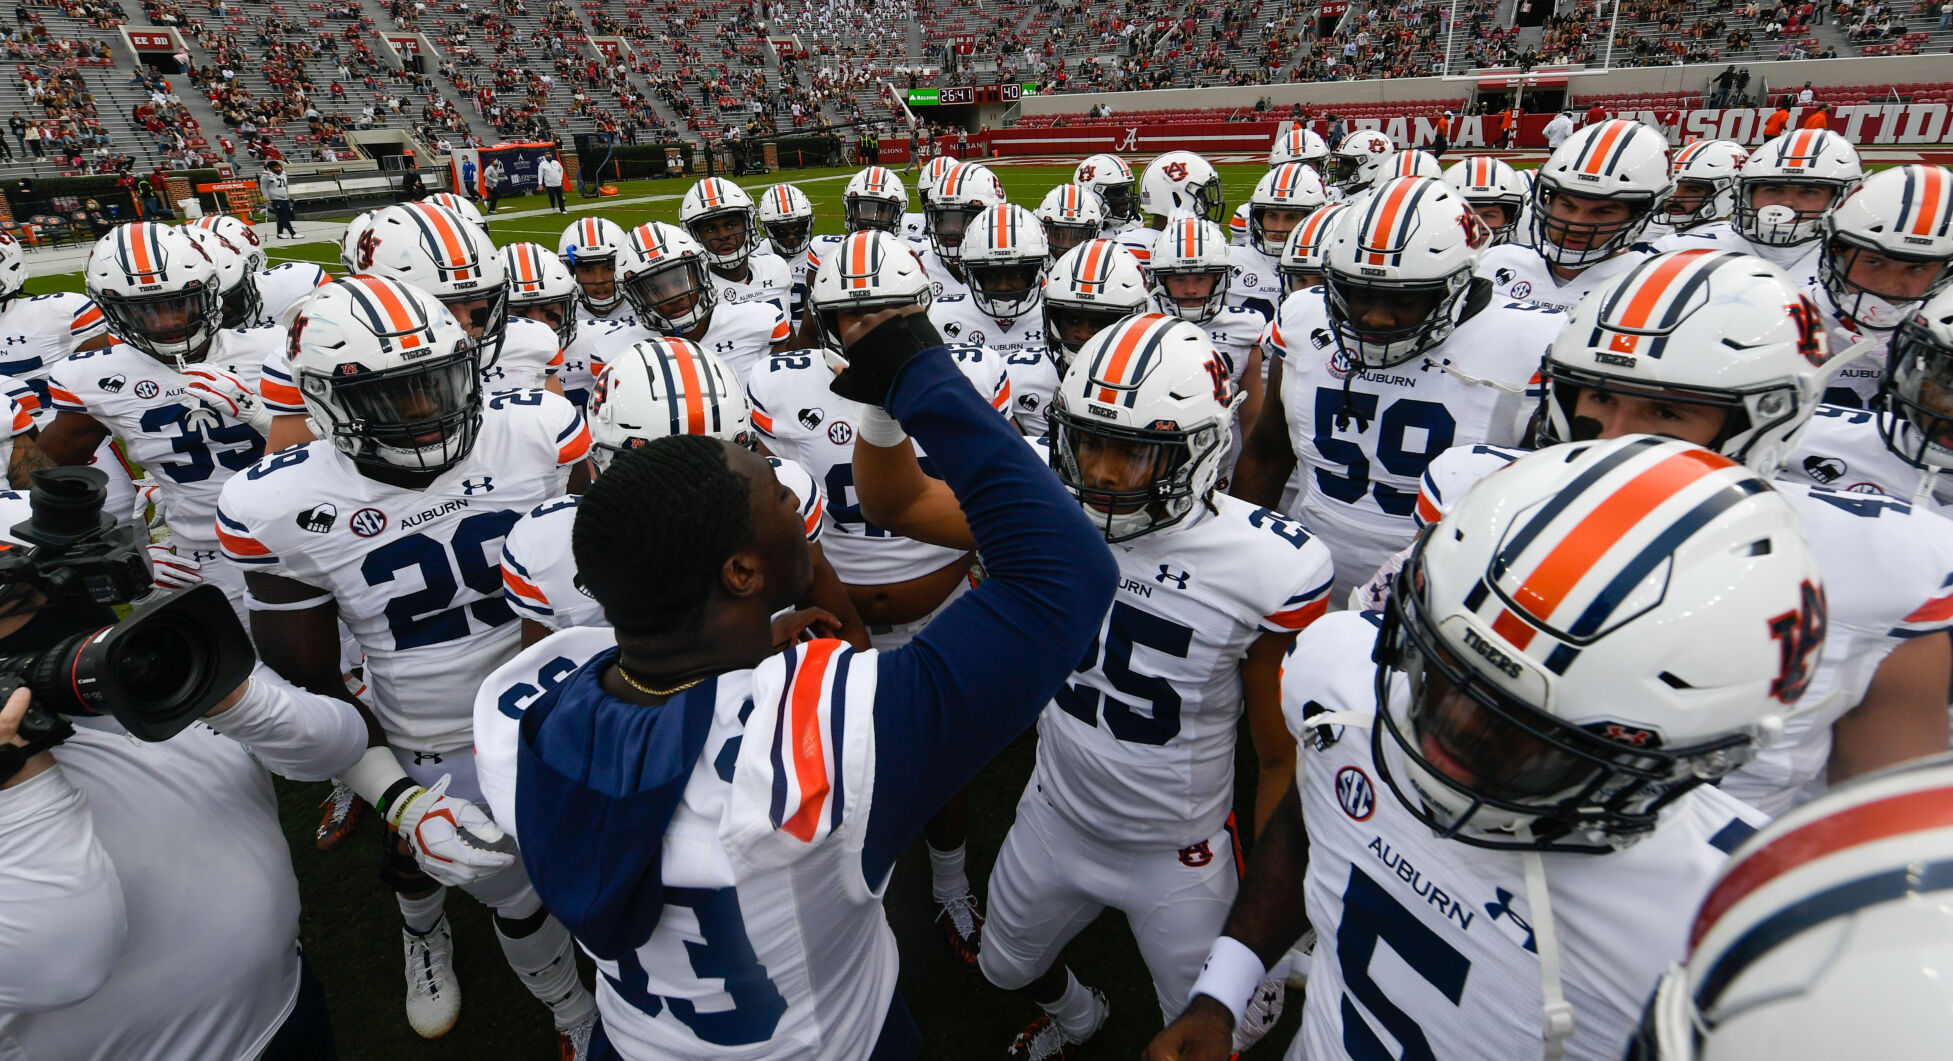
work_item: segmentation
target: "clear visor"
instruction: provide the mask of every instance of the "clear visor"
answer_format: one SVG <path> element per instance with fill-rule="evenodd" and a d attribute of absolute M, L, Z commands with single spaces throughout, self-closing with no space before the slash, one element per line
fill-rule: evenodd
<path fill-rule="evenodd" d="M 768 238 L 781 255 L 791 256 L 805 249 L 811 239 L 813 222 L 811 218 L 795 218 L 763 223 Z"/>
<path fill-rule="evenodd" d="M 1054 259 L 1097 236 L 1100 230 L 1098 225 L 1054 220 L 1043 220 L 1042 225 L 1048 244 L 1050 257 Z"/>
<path fill-rule="evenodd" d="M 678 260 L 656 267 L 627 281 L 633 300 L 642 309 L 668 319 L 680 319 L 691 313 L 703 295 L 705 281 L 698 266 L 690 260 Z"/>

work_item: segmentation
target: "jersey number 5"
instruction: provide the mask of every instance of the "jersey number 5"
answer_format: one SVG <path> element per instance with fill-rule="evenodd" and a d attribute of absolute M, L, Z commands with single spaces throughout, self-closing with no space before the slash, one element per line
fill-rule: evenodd
<path fill-rule="evenodd" d="M 1409 911 L 1382 886 L 1352 864 L 1336 938 L 1339 963 L 1346 988 L 1340 1007 L 1345 1051 L 1353 1061 L 1435 1061 L 1435 1054 L 1422 1029 L 1370 975 L 1379 942 L 1388 946 L 1400 960 L 1456 1006 L 1460 1003 L 1470 967 L 1470 960 Z M 1372 1029 L 1364 1009 L 1400 1044 L 1401 1054 L 1391 1052 Z"/>

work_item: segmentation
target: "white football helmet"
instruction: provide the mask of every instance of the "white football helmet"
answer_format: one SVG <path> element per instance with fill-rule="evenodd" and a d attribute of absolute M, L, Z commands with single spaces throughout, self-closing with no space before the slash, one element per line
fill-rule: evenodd
<path fill-rule="evenodd" d="M 623 296 L 615 281 L 615 271 L 619 263 L 619 256 L 626 248 L 628 236 L 620 226 L 606 218 L 591 216 L 575 221 L 565 229 L 559 240 L 558 253 L 581 287 L 580 299 L 585 307 L 598 317 L 608 315 L 622 302 Z"/>
<path fill-rule="evenodd" d="M 1365 367 L 1382 368 L 1403 363 L 1446 341 L 1456 326 L 1479 254 L 1490 244 L 1491 232 L 1461 195 L 1442 180 L 1416 177 L 1395 179 L 1379 187 L 1370 199 L 1340 214 L 1321 252 L 1329 321 L 1342 352 Z M 1405 311 L 1417 310 L 1416 320 L 1401 323 Z"/>
<path fill-rule="evenodd" d="M 676 337 L 707 320 L 716 304 L 716 289 L 709 276 L 707 251 L 681 227 L 661 222 L 650 222 L 632 229 L 618 258 L 617 285 L 637 315 L 657 331 Z"/>
<path fill-rule="evenodd" d="M 377 211 L 355 247 L 357 273 L 390 277 L 415 286 L 439 299 L 476 341 L 477 355 L 485 369 L 499 360 L 508 320 L 508 281 L 502 260 L 490 241 L 450 210 L 424 201 L 387 207 Z"/>
<path fill-rule="evenodd" d="M 813 237 L 814 209 L 810 199 L 798 188 L 787 182 L 766 188 L 759 203 L 759 223 L 776 255 L 784 259 L 791 260 L 806 250 Z"/>
<path fill-rule="evenodd" d="M 1346 198 L 1380 183 L 1385 166 L 1397 149 L 1389 137 L 1377 130 L 1357 130 L 1346 135 L 1341 143 L 1326 158 L 1327 169 L 1322 171 L 1328 186 L 1341 190 Z"/>
<path fill-rule="evenodd" d="M 843 193 L 844 226 L 849 233 L 873 229 L 899 234 L 901 223 L 909 202 L 908 194 L 899 176 L 892 170 L 879 166 L 871 166 L 858 171 L 849 181 Z M 945 169 L 955 164 L 945 157 L 931 161 L 946 163 Z"/>
<path fill-rule="evenodd" d="M 1888 449 L 1918 469 L 1934 472 L 1953 471 L 1953 286 L 1929 300 L 1896 330 L 1890 346 L 1885 374 L 1880 381 L 1878 424 Z"/>
<path fill-rule="evenodd" d="M 755 204 L 745 190 L 723 178 L 709 177 L 696 182 L 682 198 L 679 211 L 680 226 L 703 248 L 708 262 L 717 269 L 736 270 L 743 267 L 761 237 Z M 727 223 L 735 221 L 739 226 L 736 231 Z"/>
<path fill-rule="evenodd" d="M 345 275 L 355 275 L 360 271 L 358 263 L 360 241 L 372 223 L 373 215 L 378 211 L 368 211 L 356 215 L 350 220 L 342 233 L 339 255 L 340 264 Z"/>
<path fill-rule="evenodd" d="M 457 215 L 474 228 L 487 244 L 491 245 L 489 224 L 473 200 L 453 192 L 439 192 L 426 197 L 422 202 L 446 208 Z"/>
<path fill-rule="evenodd" d="M 1119 156 L 1112 154 L 1096 154 L 1086 158 L 1075 167 L 1072 181 L 1092 189 L 1104 204 L 1106 218 L 1112 224 L 1122 224 L 1137 220 L 1137 184 L 1129 165 Z"/>
<path fill-rule="evenodd" d="M 361 275 L 329 282 L 303 301 L 290 332 L 291 368 L 315 433 L 357 464 L 435 474 L 457 465 L 471 452 L 479 432 L 482 413 L 480 371 L 473 340 L 436 297 L 414 286 L 386 277 Z"/>
<path fill-rule="evenodd" d="M 1096 239 L 1076 247 L 1057 258 L 1047 277 L 1044 297 L 1047 347 L 1063 374 L 1085 341 L 1120 319 L 1148 310 L 1151 296 L 1146 279 L 1136 259 L 1121 246 L 1112 240 Z"/>
<path fill-rule="evenodd" d="M 1571 313 L 1544 358 L 1541 437 L 1543 442 L 1582 441 L 1594 437 L 1593 422 L 1574 415 L 1582 391 L 1712 406 L 1724 410 L 1725 426 L 1709 447 L 1769 479 L 1794 452 L 1836 368 L 1815 305 L 1784 272 L 1756 256 L 1699 247 L 1652 257 L 1590 292 Z"/>
<path fill-rule="evenodd" d="M 1247 245 L 1270 257 L 1279 257 L 1293 228 L 1327 203 L 1326 194 L 1318 173 L 1305 163 L 1286 163 L 1271 169 L 1258 180 L 1247 206 Z"/>
<path fill-rule="evenodd" d="M 917 189 L 918 197 L 926 203 L 929 194 L 940 181 L 942 176 L 951 168 L 958 164 L 956 160 L 946 155 L 937 155 L 924 164 L 918 172 Z"/>
<path fill-rule="evenodd" d="M 1949 1009 L 1948 955 L 1953 952 L 1953 903 L 1947 902 L 1953 846 L 1953 759 L 1943 755 L 1906 763 L 1851 782 L 1785 814 L 1748 839 L 1723 866 L 1693 923 L 1686 965 L 1673 965 L 1656 987 L 1626 1061 L 1819 1061 L 1855 1056 L 1890 1061 L 1927 1061 L 1943 1056 Z"/>
<path fill-rule="evenodd" d="M 1827 129 L 1804 129 L 1787 133 L 1761 145 L 1742 166 L 1738 177 L 1734 216 L 1737 231 L 1756 244 L 1792 247 L 1821 237 L 1823 221 L 1865 178 L 1858 152 L 1842 136 Z M 1817 186 L 1831 192 L 1825 206 L 1815 210 L 1801 210 L 1781 203 L 1757 208 L 1754 202 L 1759 188 L 1787 185 Z"/>
<path fill-rule="evenodd" d="M 886 231 L 871 230 L 850 234 L 822 261 L 811 282 L 808 300 L 825 348 L 835 353 L 842 353 L 840 312 L 848 311 L 870 312 L 884 308 L 913 305 L 926 309 L 932 301 L 932 285 L 922 265 L 907 241 Z"/>
<path fill-rule="evenodd" d="M 1049 258 L 1045 232 L 1036 217 L 1019 205 L 1006 203 L 984 209 L 971 223 L 961 248 L 962 264 L 972 302 L 981 311 L 1000 320 L 1015 319 L 1035 310 L 1041 302 Z"/>
<path fill-rule="evenodd" d="M 1139 210 L 1143 215 L 1162 217 L 1171 220 L 1183 217 L 1196 217 L 1222 225 L 1227 215 L 1219 175 L 1210 162 L 1192 151 L 1170 151 L 1154 158 L 1143 170 L 1139 183 Z"/>
<path fill-rule="evenodd" d="M 1652 215 L 1652 223 L 1666 225 L 1681 231 L 1728 217 L 1734 209 L 1738 173 L 1749 158 L 1749 151 L 1740 144 L 1725 140 L 1698 140 L 1684 147 L 1673 159 L 1674 187 Z M 1696 203 L 1693 207 L 1684 209 L 1675 199 L 1684 194 Z"/>
<path fill-rule="evenodd" d="M 1826 625 L 1822 582 L 1794 511 L 1763 479 L 1722 456 L 1677 440 L 1632 434 L 1615 440 L 1555 446 L 1521 457 L 1472 490 L 1420 536 L 1395 583 L 1374 652 L 1379 724 L 1373 735 L 1378 772 L 1407 810 L 1445 837 L 1478 847 L 1606 853 L 1652 834 L 1665 807 L 1684 792 L 1728 773 L 1776 738 L 1808 683 Z"/>
<path fill-rule="evenodd" d="M 504 246 L 499 253 L 509 280 L 509 305 L 511 313 L 547 324 L 556 332 L 559 345 L 566 346 L 573 341 L 577 330 L 576 302 L 580 289 L 566 264 L 545 246 L 531 242 L 520 242 Z"/>
<path fill-rule="evenodd" d="M 243 250 L 226 237 L 210 229 L 184 225 L 181 230 L 197 242 L 217 267 L 222 301 L 221 327 L 227 329 L 246 327 L 256 320 L 264 306 L 256 282 L 256 273 L 250 269 Z"/>
<path fill-rule="evenodd" d="M 1944 167 L 1914 164 L 1891 168 L 1872 175 L 1824 218 L 1819 274 L 1830 303 L 1840 317 L 1860 329 L 1890 332 L 1953 279 L 1953 172 Z M 1869 258 L 1884 264 L 1881 272 L 1905 274 L 1903 289 L 1872 290 L 1849 279 L 1853 268 Z"/>
<path fill-rule="evenodd" d="M 1320 284 L 1322 275 L 1322 253 L 1341 213 L 1351 208 L 1350 203 L 1332 203 L 1313 213 L 1292 231 L 1283 247 L 1279 265 L 1284 298 L 1293 293 Z"/>
<path fill-rule="evenodd" d="M 1538 170 L 1533 189 L 1531 243 L 1548 262 L 1564 267 L 1588 267 L 1616 255 L 1638 241 L 1656 207 L 1672 189 L 1666 140 L 1661 133 L 1637 121 L 1615 119 L 1588 126 L 1567 137 Z M 1550 206 L 1559 195 L 1588 200 L 1610 200 L 1624 203 L 1630 208 L 1629 220 L 1619 223 L 1572 222 L 1555 217 Z"/>
<path fill-rule="evenodd" d="M 967 228 L 984 208 L 1000 205 L 1007 201 L 1001 182 L 988 167 L 974 163 L 961 163 L 948 168 L 923 203 L 924 227 L 932 247 L 943 260 L 953 263 L 959 260 Z"/>
<path fill-rule="evenodd" d="M 1146 271 L 1157 306 L 1164 311 L 1195 323 L 1210 322 L 1223 308 L 1232 273 L 1228 238 L 1219 225 L 1201 218 L 1184 216 L 1168 223 L 1155 240 Z M 1204 291 L 1196 285 L 1176 285 L 1168 282 L 1175 277 L 1206 278 L 1209 282 Z M 1182 294 L 1176 297 L 1174 290 L 1177 286 Z"/>
<path fill-rule="evenodd" d="M 1471 204 L 1493 233 L 1493 245 L 1508 243 L 1515 234 L 1527 195 L 1527 186 L 1512 167 L 1502 160 L 1488 156 L 1470 156 L 1454 164 L 1444 171 L 1444 180 Z M 1503 210 L 1503 223 L 1494 225 L 1484 212 L 1493 206 Z"/>
<path fill-rule="evenodd" d="M 219 268 L 200 244 L 185 231 L 157 223 L 135 222 L 118 226 L 95 242 L 85 269 L 85 293 L 98 304 L 115 336 L 171 367 L 202 362 L 221 326 L 223 311 Z"/>
<path fill-rule="evenodd" d="M 1223 360 L 1202 328 L 1167 314 L 1151 313 L 1128 318 L 1091 338 L 1072 361 L 1049 408 L 1054 469 L 1110 543 L 1121 542 L 1182 522 L 1208 501 L 1231 443 L 1233 410 L 1241 398 L 1230 381 Z"/>
<path fill-rule="evenodd" d="M 648 445 L 659 438 L 683 434 L 702 435 L 752 449 L 757 439 L 751 428 L 751 406 L 742 382 L 722 360 L 686 340 L 663 336 L 636 342 L 610 358 L 594 392 L 588 417 L 592 441 L 591 455 L 601 472 L 617 454 Z"/>
<path fill-rule="evenodd" d="M 1309 166 L 1318 173 L 1322 172 L 1327 163 L 1330 148 L 1321 136 L 1297 123 L 1277 137 L 1268 155 L 1268 168 L 1274 169 L 1289 163 L 1300 163 Z"/>
<path fill-rule="evenodd" d="M 260 238 L 252 226 L 236 216 L 229 214 L 209 214 L 190 223 L 191 226 L 216 232 L 241 250 L 246 259 L 248 268 L 255 273 L 264 271 L 268 266 L 268 257 Z"/>
<path fill-rule="evenodd" d="M 26 266 L 24 249 L 15 237 L 6 233 L 0 233 L 0 302 L 13 298 L 22 292 L 29 275 Z"/>
<path fill-rule="evenodd" d="M 1380 179 L 1384 181 L 1401 177 L 1413 176 L 1443 179 L 1444 168 L 1437 158 L 1428 152 L 1420 150 L 1405 150 L 1392 155 L 1386 162 Z"/>
<path fill-rule="evenodd" d="M 1078 183 L 1066 183 L 1055 186 L 1047 193 L 1034 213 L 1043 228 L 1050 255 L 1053 260 L 1075 247 L 1100 235 L 1105 218 L 1103 202 L 1091 189 Z"/>

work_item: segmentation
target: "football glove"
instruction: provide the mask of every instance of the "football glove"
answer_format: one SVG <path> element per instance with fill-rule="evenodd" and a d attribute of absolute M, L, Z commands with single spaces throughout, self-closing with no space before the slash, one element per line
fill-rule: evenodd
<path fill-rule="evenodd" d="M 186 589 L 202 583 L 201 566 L 198 561 L 190 557 L 177 554 L 171 544 L 159 543 L 147 546 L 155 586 L 164 590 Z"/>
<path fill-rule="evenodd" d="M 272 414 L 252 388 L 234 375 L 220 370 L 201 367 L 191 367 L 183 371 L 189 393 L 212 410 L 245 424 L 261 436 L 268 438 L 272 422 Z"/>
<path fill-rule="evenodd" d="M 505 840 L 505 835 L 486 813 L 469 801 L 445 795 L 452 776 L 444 775 L 431 787 L 414 786 L 401 793 L 386 807 L 385 819 L 410 844 L 422 871 L 440 883 L 451 886 L 464 885 L 499 872 L 513 863 L 514 855 L 490 847 Z"/>

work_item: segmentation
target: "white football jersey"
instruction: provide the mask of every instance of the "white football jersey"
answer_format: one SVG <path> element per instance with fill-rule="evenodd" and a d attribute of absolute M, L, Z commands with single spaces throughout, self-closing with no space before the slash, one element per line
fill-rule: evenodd
<path fill-rule="evenodd" d="M 55 292 L 36 295 L 19 295 L 0 304 L 0 374 L 18 380 L 34 390 L 39 401 L 35 416 L 43 425 L 52 419 L 53 409 L 47 382 L 51 367 L 72 354 L 78 346 L 108 333 L 107 318 L 90 298 L 75 292 Z"/>
<path fill-rule="evenodd" d="M 547 380 L 560 370 L 565 358 L 555 330 L 544 323 L 527 318 L 513 316 L 508 319 L 502 348 L 494 363 L 483 368 L 481 373 L 484 391 L 490 393 L 518 389 L 542 389 Z"/>
<path fill-rule="evenodd" d="M 810 246 L 791 258 L 784 260 L 789 276 L 789 297 L 788 310 L 791 324 L 797 329 L 805 314 L 807 299 L 815 267 Z"/>
<path fill-rule="evenodd" d="M 574 627 L 606 625 L 600 605 L 594 600 L 578 574 L 572 550 L 572 533 L 580 497 L 569 496 L 548 501 L 529 512 L 510 530 L 503 547 L 501 569 L 504 596 L 517 615 L 536 621 L 553 631 Z M 824 497 L 808 473 L 793 461 L 770 457 L 777 479 L 801 500 L 800 512 L 809 543 L 819 543 Z"/>
<path fill-rule="evenodd" d="M 1176 849 L 1204 840 L 1222 829 L 1233 804 L 1235 737 L 1243 706 L 1240 665 L 1251 643 L 1263 632 L 1293 633 L 1325 614 L 1333 571 L 1328 549 L 1284 516 L 1216 492 L 1213 513 L 1200 506 L 1187 522 L 1109 546 L 1121 569 L 1120 588 L 1089 654 L 1092 660 L 1073 674 L 1040 717 L 1038 750 L 1032 782 L 1073 826 L 1116 841 Z"/>
<path fill-rule="evenodd" d="M 1493 281 L 1496 300 L 1505 301 L 1528 301 L 1563 310 L 1573 309 L 1587 293 L 1626 273 L 1648 256 L 1644 251 L 1629 250 L 1585 268 L 1570 280 L 1562 280 L 1552 272 L 1548 262 L 1528 245 L 1504 244 L 1489 248 L 1481 256 L 1475 268 L 1475 274 Z"/>
<path fill-rule="evenodd" d="M 865 880 L 861 855 L 873 799 L 884 795 L 874 791 L 876 655 L 827 639 L 799 645 L 748 670 L 722 674 L 687 695 L 712 695 L 716 709 L 703 748 L 661 841 L 662 913 L 647 942 L 621 960 L 597 960 L 596 996 L 604 1031 L 621 1056 L 696 1059 L 804 1058 L 810 1061 L 852 1061 L 872 1054 L 896 985 L 898 958 L 880 898 L 885 882 Z M 538 642 L 487 677 L 475 699 L 476 769 L 485 801 L 504 830 L 521 839 L 515 807 L 521 719 L 532 704 L 587 662 L 615 651 L 609 629 L 575 628 Z"/>
<path fill-rule="evenodd" d="M 1282 299 L 1279 260 L 1264 254 L 1256 248 L 1244 245 L 1230 247 L 1231 275 L 1225 301 L 1227 306 L 1247 309 L 1258 313 L 1265 321 L 1273 319 Z"/>
<path fill-rule="evenodd" d="M 747 383 L 754 408 L 752 420 L 770 453 L 796 461 L 822 488 L 825 498 L 822 550 L 844 585 L 873 586 L 906 581 L 938 570 L 960 559 L 964 553 L 894 535 L 865 521 L 856 499 L 852 461 L 856 428 L 865 407 L 833 393 L 828 387 L 833 376 L 818 352 L 792 351 L 770 357 Z M 994 354 L 982 347 L 957 345 L 948 348 L 966 377 L 1000 412 L 1009 415 L 1010 383 L 1006 368 Z M 916 454 L 926 472 L 931 467 L 918 445 Z"/>
<path fill-rule="evenodd" d="M 311 262 L 294 261 L 281 264 L 257 273 L 255 277 L 262 304 L 258 319 L 253 326 L 282 325 L 282 316 L 287 309 L 301 299 L 309 295 L 318 287 L 331 282 L 331 277 L 323 268 Z"/>
<path fill-rule="evenodd" d="M 968 294 L 952 293 L 933 300 L 927 312 L 947 343 L 979 345 L 1003 358 L 1010 381 L 1011 401 L 1008 411 L 1023 434 L 1035 437 L 1044 435 L 1047 423 L 1046 410 L 1061 380 L 1055 363 L 1048 351 L 1042 306 L 1020 317 L 1005 319 L 993 318 L 978 308 Z"/>
<path fill-rule="evenodd" d="M 1919 506 L 1953 518 L 1953 477 L 1924 471 L 1901 459 L 1886 446 L 1879 425 L 1879 413 L 1821 404 L 1800 441 L 1800 447 L 1780 474 L 1781 478 L 1824 486 L 1849 493 L 1887 496 L 1905 500 Z M 1903 446 L 1915 445 L 1916 434 L 1909 423 L 1895 425 Z"/>
<path fill-rule="evenodd" d="M 1377 715 L 1372 650 L 1381 614 L 1345 612 L 1328 616 L 1300 635 L 1283 668 L 1283 708 L 1300 746 L 1296 778 L 1310 846 L 1303 898 L 1317 938 L 1301 1029 L 1286 1056 L 1311 1059 L 1417 1057 L 1445 1061 L 1509 1061 L 1540 1056 L 1544 1036 L 1543 989 L 1523 853 L 1483 849 L 1435 836 L 1384 782 L 1366 723 Z M 1765 819 L 1720 790 L 1704 785 L 1676 799 L 1648 838 L 1608 855 L 1540 853 L 1558 947 L 1560 982 L 1575 1023 L 1564 1052 L 1569 1061 L 1619 1061 L 1661 972 L 1684 955 L 1692 916 L 1728 854 Z M 1386 764 L 1406 788 L 1400 753 L 1384 734 Z M 1338 726 L 1309 724 L 1324 710 L 1349 713 Z M 1408 682 L 1399 676 L 1391 693 L 1406 697 Z"/>
<path fill-rule="evenodd" d="M 1263 342 L 1264 353 L 1283 358 L 1281 392 L 1293 450 L 1307 482 L 1293 515 L 1329 546 L 1337 566 L 1337 600 L 1368 578 L 1384 560 L 1411 540 L 1418 483 L 1431 459 L 1456 444 L 1515 444 L 1523 438 L 1538 401 L 1538 369 L 1544 353 L 1564 319 L 1562 312 L 1535 304 L 1496 299 L 1465 320 L 1442 344 L 1394 368 L 1354 371 L 1333 333 L 1321 293 L 1301 292 L 1287 300 Z"/>
<path fill-rule="evenodd" d="M 55 409 L 91 416 L 121 442 L 125 454 L 157 483 L 173 538 L 183 547 L 214 553 L 218 546 L 214 523 L 219 494 L 227 481 L 263 457 L 265 441 L 253 428 L 186 392 L 184 376 L 134 347 L 121 344 L 74 355 L 55 366 L 49 380 Z M 237 376 L 247 387 L 257 387 L 259 370 L 269 351 L 285 349 L 285 329 L 275 326 L 220 330 L 201 365 Z"/>
<path fill-rule="evenodd" d="M 926 239 L 919 242 L 912 242 L 911 248 L 923 265 L 925 274 L 930 278 L 932 286 L 932 296 L 937 299 L 956 294 L 968 295 L 968 285 L 966 279 L 933 249 Z"/>
<path fill-rule="evenodd" d="M 1150 263 L 1151 251 L 1160 234 L 1160 230 L 1156 230 L 1141 224 L 1136 224 L 1107 237 L 1115 243 L 1130 252 L 1143 268 Z"/>
<path fill-rule="evenodd" d="M 616 323 L 631 326 L 640 326 L 635 311 L 628 301 L 622 300 L 606 315 L 596 315 L 578 298 L 574 304 L 580 330 L 585 327 L 610 323 Z"/>
<path fill-rule="evenodd" d="M 1734 220 L 1724 220 L 1673 233 L 1651 243 L 1654 253 L 1705 247 L 1734 251 L 1759 257 L 1782 269 L 1795 280 L 1812 286 L 1815 282 L 1822 240 L 1817 239 L 1790 246 L 1779 246 L 1752 242 L 1737 231 Z M 1807 292 L 1817 298 L 1817 291 L 1813 288 Z"/>
<path fill-rule="evenodd" d="M 1896 330 L 1860 329 L 1838 317 L 1828 293 L 1817 287 L 1817 277 L 1812 277 L 1810 295 L 1819 308 L 1821 320 L 1826 331 L 1829 353 L 1834 359 L 1854 350 L 1851 359 L 1838 367 L 1827 383 L 1822 400 L 1828 404 L 1856 409 L 1869 409 L 1874 407 L 1886 369 L 1890 344 Z"/>
<path fill-rule="evenodd" d="M 219 499 L 217 536 L 225 554 L 244 568 L 291 578 L 328 592 L 366 658 L 370 705 L 393 747 L 436 753 L 455 751 L 470 744 L 469 696 L 488 672 L 516 652 L 520 627 L 504 598 L 499 561 L 503 540 L 522 514 L 565 491 L 572 466 L 588 455 L 591 435 L 581 415 L 566 399 L 544 391 L 510 391 L 486 399 L 478 441 L 465 459 L 420 490 L 396 487 L 373 480 L 324 440 L 278 451 L 232 482 Z"/>
<path fill-rule="evenodd" d="M 719 303 L 712 310 L 705 332 L 695 341 L 695 345 L 721 358 L 742 382 L 749 382 L 760 364 L 771 352 L 774 345 L 788 340 L 792 333 L 784 310 L 767 301 L 741 303 Z"/>
<path fill-rule="evenodd" d="M 570 343 L 562 348 L 563 363 L 556 374 L 563 387 L 564 395 L 581 409 L 587 408 L 595 387 L 596 376 L 600 375 L 608 358 L 632 343 L 652 336 L 650 332 L 621 321 L 580 321 Z"/>
<path fill-rule="evenodd" d="M 1953 624 L 1953 521 L 1898 500 L 1819 487 L 1802 474 L 1776 481 L 1777 492 L 1797 511 L 1807 541 L 1822 573 L 1828 609 L 1825 636 L 1807 688 L 1779 740 L 1722 780 L 1721 789 L 1774 817 L 1821 790 L 1835 722 L 1862 702 L 1878 667 L 1892 651 L 1911 637 L 1943 635 Z M 1512 462 L 1522 451 L 1483 446 L 1453 448 L 1431 462 L 1416 506 L 1420 524 L 1434 522 L 1480 480 Z"/>
<path fill-rule="evenodd" d="M 1271 319 L 1251 307 L 1227 305 L 1209 322 L 1195 325 L 1204 331 L 1221 356 L 1229 377 L 1237 390 L 1242 388 L 1252 355 L 1267 331 Z M 1224 489 L 1233 472 L 1251 425 L 1243 423 L 1241 406 L 1234 409 L 1229 449 L 1221 466 L 1221 482 Z M 1173 307 L 1161 305 L 1156 297 L 1152 309 L 1173 315 Z M 1265 364 L 1261 371 L 1264 381 L 1267 375 Z"/>
<path fill-rule="evenodd" d="M 732 303 L 769 303 L 789 318 L 792 311 L 792 274 L 786 262 L 774 255 L 749 254 L 747 261 L 748 275 L 745 281 L 732 281 L 708 269 L 708 274 L 717 293 L 720 306 Z"/>

